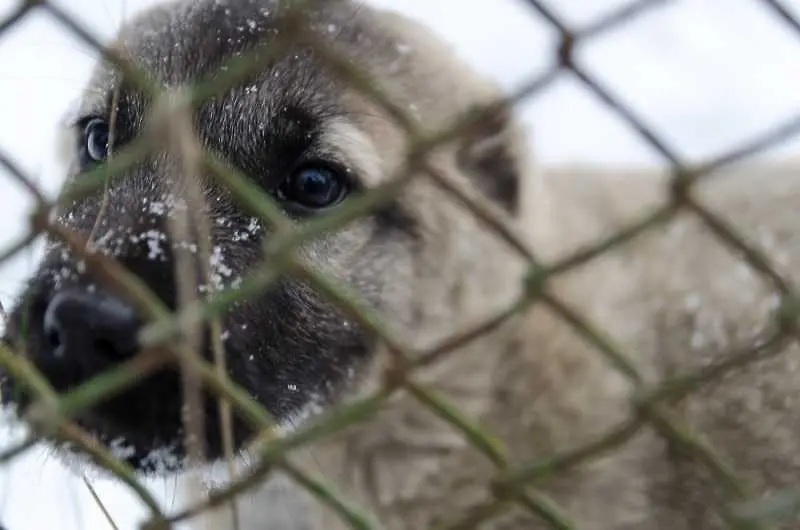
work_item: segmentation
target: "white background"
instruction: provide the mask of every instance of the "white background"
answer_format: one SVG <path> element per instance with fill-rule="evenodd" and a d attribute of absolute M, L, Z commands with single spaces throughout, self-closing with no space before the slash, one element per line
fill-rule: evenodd
<path fill-rule="evenodd" d="M 755 0 L 680 0 L 666 3 L 628 25 L 589 43 L 580 53 L 580 60 L 664 137 L 676 152 L 694 161 L 707 158 L 800 113 L 800 36 Z M 44 14 L 36 12 L 14 29 L 0 37 L 0 148 L 39 180 L 48 193 L 56 190 L 61 176 L 54 162 L 54 131 L 83 84 L 96 56 Z M 554 32 L 521 0 L 373 0 L 378 4 L 395 7 L 427 22 L 481 70 L 497 78 L 509 90 L 545 69 L 552 60 Z M 545 163 L 659 164 L 662 160 L 574 78 L 566 76 L 524 107 L 524 118 L 533 130 L 533 142 L 538 158 Z M 44 450 L 34 450 L 0 469 L 0 521 L 10 530 L 91 530 L 109 528 L 79 477 L 70 474 Z M 61 0 L 60 4 L 104 39 L 109 37 L 124 19 L 154 0 Z M 0 175 L 0 249 L 23 234 L 31 202 L 16 184 Z M 103 480 L 94 484 L 121 529 L 133 529 L 145 511 L 122 487 Z M 569 23 L 581 25 L 625 3 L 619 0 L 550 0 Z M 38 248 L 5 265 L 0 274 L 0 299 L 7 305 L 19 289 L 21 280 L 32 270 Z M 166 502 L 174 501 L 174 481 L 162 480 L 151 482 L 154 492 Z M 792 141 L 767 155 L 796 155 L 800 141 Z M 17 2 L 0 0 L 0 17 L 11 11 Z M 800 15 L 800 0 L 783 0 L 796 15 Z M 11 439 L 11 432 L 0 435 L 3 446 Z"/>

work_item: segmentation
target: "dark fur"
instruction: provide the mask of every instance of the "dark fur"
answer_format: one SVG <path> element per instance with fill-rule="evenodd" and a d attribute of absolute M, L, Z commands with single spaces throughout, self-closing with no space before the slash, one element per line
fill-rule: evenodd
<path fill-rule="evenodd" d="M 335 403 L 353 377 L 370 360 L 376 341 L 308 287 L 286 277 L 268 293 L 235 306 L 225 316 L 227 365 L 233 378 L 280 420 L 288 421 L 317 395 L 326 403 Z M 228 92 L 200 106 L 195 118 L 203 144 L 222 155 L 269 193 L 291 169 L 304 160 L 335 156 L 320 140 L 320 129 L 332 118 L 345 117 L 357 124 L 364 118 L 341 98 L 348 91 L 307 48 L 298 47 Z M 189 0 L 160 7 L 129 23 L 120 34 L 117 46 L 163 84 L 178 85 L 203 79 L 217 70 L 225 59 L 244 53 L 274 35 L 278 2 Z M 99 247 L 141 277 L 171 309 L 177 306 L 173 259 L 182 246 L 162 239 L 163 254 L 156 260 L 149 255 L 153 241 L 146 233 L 168 234 L 164 209 L 151 207 L 162 202 L 177 168 L 168 152 L 144 160 L 109 187 L 107 210 L 98 225 Z M 152 450 L 169 445 L 181 454 L 181 386 L 177 372 L 166 369 L 78 418 L 80 422 L 107 443 L 121 436 L 136 448 L 128 460 L 143 471 L 154 468 L 147 458 Z M 414 214 L 398 200 L 358 225 L 360 232 L 331 234 L 307 245 L 308 254 L 323 267 L 332 267 L 380 311 L 392 280 L 393 260 L 379 259 L 384 246 L 403 241 L 404 253 L 413 254 L 420 230 Z M 53 244 L 11 315 L 8 340 L 24 342 L 25 352 L 59 391 L 68 390 L 111 364 L 87 352 L 72 352 L 63 359 L 54 359 L 45 348 L 41 322 L 48 303 L 59 290 L 94 285 L 94 281 L 60 244 Z M 310 13 L 321 36 L 334 39 L 359 66 L 378 72 L 389 58 L 405 61 L 394 40 L 370 13 L 337 1 Z M 213 225 L 213 243 L 232 274 L 221 279 L 227 287 L 260 263 L 261 246 L 271 235 L 216 184 L 204 183 Z M 107 66 L 99 67 L 86 91 L 79 118 L 110 117 L 114 88 L 119 88 L 115 146 L 118 151 L 140 133 L 151 104 Z M 492 145 L 475 154 L 464 149 L 461 162 L 477 169 L 466 174 L 479 181 L 496 172 L 498 179 L 481 183 L 488 194 L 513 211 L 517 184 L 515 160 L 507 145 Z M 66 206 L 59 212 L 58 221 L 85 238 L 92 232 L 102 202 L 99 194 Z M 221 457 L 218 417 L 215 401 L 206 395 L 206 436 L 211 458 Z M 237 442 L 240 446 L 249 433 L 242 422 L 236 422 Z M 502 134 L 505 117 L 484 133 L 488 136 Z M 79 178 L 82 169 L 76 161 L 71 166 L 69 180 Z M 354 173 L 356 191 L 369 186 Z M 12 383 L 4 386 L 5 400 L 12 399 Z M 304 217 L 287 208 L 287 213 L 301 223 Z M 413 274 L 432 275 L 430 266 Z M 207 335 L 203 352 L 210 358 Z M 421 319 L 424 310 L 409 310 Z M 404 98 L 402 85 L 395 96 Z M 423 119 L 424 127 L 437 125 Z"/>

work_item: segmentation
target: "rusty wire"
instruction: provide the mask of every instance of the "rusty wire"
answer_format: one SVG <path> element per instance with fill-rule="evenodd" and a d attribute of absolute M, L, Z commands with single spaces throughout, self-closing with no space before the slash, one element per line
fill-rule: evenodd
<path fill-rule="evenodd" d="M 624 445 L 646 424 L 695 454 L 736 500 L 752 501 L 753 496 L 732 467 L 688 430 L 662 403 L 688 395 L 694 388 L 736 367 L 776 354 L 788 341 L 796 340 L 799 330 L 790 315 L 799 300 L 794 286 L 778 272 L 768 257 L 694 197 L 693 186 L 718 170 L 800 135 L 800 116 L 791 116 L 770 130 L 702 163 L 689 166 L 654 128 L 575 59 L 575 48 L 623 27 L 639 17 L 671 2 L 667 0 L 637 0 L 581 28 L 571 28 L 544 1 L 521 0 L 556 30 L 559 36 L 553 67 L 506 98 L 466 116 L 438 135 L 424 136 L 410 116 L 393 104 L 381 90 L 310 37 L 304 42 L 318 50 L 333 67 L 379 104 L 409 133 L 413 146 L 405 172 L 330 219 L 295 229 L 271 202 L 252 199 L 257 193 L 244 177 L 211 156 L 198 154 L 196 143 L 182 146 L 195 155 L 194 164 L 205 164 L 243 202 L 276 231 L 270 269 L 260 270 L 245 280 L 240 292 L 261 290 L 273 283 L 281 270 L 289 270 L 338 303 L 359 323 L 380 335 L 394 359 L 384 386 L 375 394 L 329 413 L 319 422 L 283 438 L 270 439 L 272 419 L 215 366 L 190 353 L 177 337 L 202 321 L 217 318 L 238 296 L 221 292 L 206 303 L 195 300 L 173 316 L 143 284 L 110 258 L 86 252 L 86 242 L 53 223 L 47 214 L 53 205 L 11 158 L 0 151 L 0 166 L 37 201 L 29 234 L 0 255 L 0 261 L 10 258 L 43 233 L 61 239 L 87 262 L 87 268 L 133 301 L 155 321 L 143 338 L 147 346 L 172 350 L 176 361 L 230 404 L 270 441 L 262 445 L 261 463 L 226 489 L 177 514 L 168 515 L 137 482 L 131 469 L 116 460 L 68 419 L 108 392 L 116 392 L 168 361 L 149 351 L 64 395 L 57 395 L 24 358 L 2 350 L 0 360 L 8 371 L 27 382 L 40 400 L 27 418 L 37 434 L 61 437 L 79 445 L 134 489 L 152 512 L 148 528 L 165 528 L 204 509 L 221 505 L 262 479 L 275 467 L 280 468 L 330 506 L 353 528 L 375 528 L 371 516 L 338 495 L 335 488 L 305 474 L 286 459 L 289 452 L 309 442 L 380 413 L 381 407 L 388 397 L 401 389 L 452 425 L 496 466 L 498 473 L 486 487 L 493 499 L 458 516 L 444 528 L 455 529 L 474 528 L 516 503 L 558 529 L 574 528 L 562 511 L 530 485 L 536 480 L 574 467 L 591 458 Z M 458 136 L 503 104 L 515 104 L 535 96 L 565 73 L 570 73 L 664 158 L 672 172 L 670 200 L 609 236 L 579 249 L 555 263 L 542 263 L 508 224 L 483 205 L 454 188 L 425 161 L 425 155 L 439 145 Z M 609 341 L 580 312 L 542 287 L 550 278 L 568 272 L 673 219 L 680 212 L 691 212 L 704 222 L 721 243 L 737 251 L 781 295 L 783 318 L 756 348 L 735 352 L 724 362 L 648 390 L 628 354 Z M 412 169 L 422 170 L 440 186 L 454 195 L 530 262 L 532 275 L 525 297 L 497 315 L 422 352 L 413 352 L 348 291 L 298 260 L 291 252 L 298 244 L 370 211 L 393 197 L 407 182 Z M 414 369 L 433 363 L 464 344 L 488 332 L 530 305 L 535 299 L 563 319 L 640 390 L 635 407 L 638 414 L 589 445 L 513 468 L 502 449 L 443 397 L 413 379 Z M 118 54 L 106 49 L 76 20 L 48 0 L 28 0 L 0 23 L 0 36 L 35 10 L 42 10 L 116 66 L 142 90 L 154 95 L 160 88 Z M 122 149 L 104 167 L 87 174 L 81 189 L 65 191 L 58 201 L 91 191 L 92 187 L 124 171 L 150 148 L 146 137 Z M 260 66 L 240 58 L 227 77 L 193 87 L 186 99 L 196 105 L 220 88 L 235 84 L 248 69 Z M 767 522 L 772 515 L 761 505 L 746 504 L 723 515 L 733 526 L 747 520 L 760 527 L 753 513 Z M 800 24 L 778 0 L 762 0 L 763 4 L 800 35 Z M 304 2 L 285 16 L 285 23 L 302 30 Z M 800 506 L 800 494 L 786 493 L 772 500 L 783 508 Z M 32 438 L 0 456 L 2 462 L 29 448 Z"/>

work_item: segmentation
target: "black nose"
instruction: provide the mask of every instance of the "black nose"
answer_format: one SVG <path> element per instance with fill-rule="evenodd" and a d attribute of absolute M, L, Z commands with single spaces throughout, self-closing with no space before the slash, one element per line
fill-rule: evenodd
<path fill-rule="evenodd" d="M 82 290 L 61 291 L 54 296 L 48 305 L 44 315 L 43 330 L 53 355 L 58 358 L 76 359 L 113 362 L 121 361 L 132 356 L 137 352 L 136 339 L 140 324 L 135 311 L 122 300 L 107 294 Z"/>

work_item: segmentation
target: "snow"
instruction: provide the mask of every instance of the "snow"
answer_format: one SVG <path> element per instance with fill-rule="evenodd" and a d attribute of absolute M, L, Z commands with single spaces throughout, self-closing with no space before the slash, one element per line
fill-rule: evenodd
<path fill-rule="evenodd" d="M 671 150 L 694 162 L 714 156 L 800 113 L 800 37 L 757 0 L 679 0 L 665 3 L 619 29 L 602 34 L 578 49 L 577 61 L 662 136 Z M 91 68 L 95 55 L 42 12 L 37 12 L 0 38 L 0 150 L 37 178 L 49 194 L 59 186 L 59 176 L 55 156 L 55 128 L 72 104 Z M 553 59 L 557 34 L 523 0 L 372 0 L 374 4 L 391 6 L 428 22 L 466 58 L 510 90 L 548 69 Z M 574 77 L 566 74 L 521 108 L 526 122 L 531 126 L 538 159 L 546 163 L 656 164 L 664 160 Z M 0 468 L 0 521 L 11 530 L 90 530 L 110 528 L 79 477 L 69 474 L 57 458 L 39 448 Z M 62 0 L 59 4 L 105 40 L 123 20 L 155 0 Z M 0 211 L 0 249 L 23 235 L 32 203 L 21 188 L 10 179 L 4 181 Z M 134 529 L 146 511 L 121 485 L 97 478 L 93 484 L 121 530 Z M 570 24 L 581 26 L 626 3 L 618 0 L 550 0 L 554 10 Z M 18 291 L 42 247 L 6 263 L 0 282 L 0 298 L 7 304 Z M 161 479 L 148 483 L 159 498 L 175 505 L 175 481 Z M 768 152 L 768 156 L 796 155 L 800 141 L 794 140 Z M 12 11 L 17 2 L 0 0 L 0 16 Z M 795 15 L 800 15 L 800 0 L 783 1 Z M 4 446 L 20 433 L 8 431 L 2 435 Z"/>

